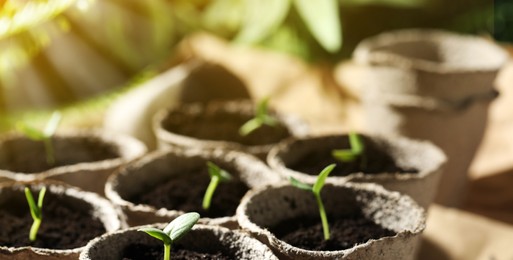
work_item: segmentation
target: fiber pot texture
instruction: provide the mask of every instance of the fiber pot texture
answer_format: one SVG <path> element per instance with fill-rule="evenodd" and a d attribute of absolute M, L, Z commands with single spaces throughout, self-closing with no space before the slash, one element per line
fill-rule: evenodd
<path fill-rule="evenodd" d="M 31 259 L 43 259 L 47 260 L 60 259 L 77 259 L 84 246 L 95 237 L 88 227 L 94 224 L 83 224 L 73 229 L 67 227 L 65 212 L 79 213 L 80 218 L 73 217 L 72 222 L 77 222 L 81 219 L 87 223 L 92 222 L 98 222 L 102 231 L 99 235 L 126 227 L 126 223 L 120 216 L 120 212 L 114 208 L 110 202 L 94 193 L 82 191 L 75 187 L 56 182 L 43 181 L 45 182 L 11 183 L 1 183 L 0 188 L 0 213 L 2 219 L 14 217 L 18 218 L 7 226 L 18 229 L 12 232 L 21 232 L 26 234 L 28 241 L 28 230 L 31 224 L 21 227 L 22 219 L 27 217 L 31 220 L 29 208 L 24 193 L 24 187 L 29 186 L 37 201 L 37 194 L 43 185 L 47 189 L 43 205 L 43 219 L 36 240 L 51 241 L 60 240 L 57 238 L 62 236 L 61 240 L 75 243 L 78 238 L 68 237 L 75 235 L 84 241 L 81 245 L 70 248 L 53 249 L 34 246 L 9 247 L 4 244 L 13 238 L 15 233 L 11 233 L 7 238 L 0 238 L 3 242 L 0 248 L 0 259 L 24 260 Z M 48 214 L 52 205 L 59 205 L 59 211 Z M 54 219 L 49 218 L 57 214 Z M 55 221 L 55 218 L 63 218 Z"/>
<path fill-rule="evenodd" d="M 440 149 L 426 141 L 418 141 L 406 138 L 381 136 L 377 135 L 360 135 L 366 147 L 363 157 L 365 161 L 365 166 L 359 161 L 354 162 L 357 166 L 348 169 L 357 171 L 335 177 L 333 173 L 326 180 L 333 183 L 356 182 L 371 182 L 381 184 L 387 189 L 400 192 L 410 196 L 420 205 L 427 209 L 434 198 L 442 171 L 446 161 L 446 157 Z M 267 160 L 270 167 L 286 179 L 293 177 L 303 182 L 312 184 L 316 182 L 317 175 L 327 164 L 337 163 L 335 170 L 342 170 L 353 162 L 342 162 L 334 158 L 330 152 L 336 149 L 349 149 L 350 147 L 347 134 L 334 135 L 316 136 L 294 139 L 290 139 L 282 142 L 270 151 Z M 310 173 L 300 171 L 297 166 L 310 159 L 317 162 L 321 161 L 327 163 L 323 165 L 315 165 L 320 168 Z M 393 164 L 392 171 L 390 165 L 386 165 L 384 157 L 389 160 L 388 164 Z M 316 158 L 317 155 L 325 155 L 325 158 Z"/>
<path fill-rule="evenodd" d="M 278 259 L 269 248 L 255 239 L 239 231 L 233 231 L 221 227 L 196 224 L 193 229 L 177 242 L 176 246 L 200 252 L 220 252 L 230 256 L 230 259 Z M 162 242 L 140 231 L 136 230 L 141 227 L 135 227 L 103 236 L 91 241 L 80 255 L 80 260 L 103 260 L 122 259 L 122 255 L 124 250 L 134 244 L 145 245 L 149 247 L 158 247 L 163 248 Z M 153 227 L 161 229 L 165 227 L 165 224 L 155 224 L 150 227 Z M 173 252 L 170 257 L 173 258 Z"/>
<path fill-rule="evenodd" d="M 128 222 L 132 226 L 162 222 L 168 222 L 184 212 L 177 209 L 153 206 L 146 203 L 138 203 L 136 198 L 158 189 L 176 180 L 175 186 L 171 186 L 173 195 L 167 197 L 178 197 L 181 203 L 190 202 L 197 202 L 186 211 L 197 211 L 205 217 L 206 213 L 201 211 L 202 197 L 209 183 L 202 178 L 208 179 L 208 174 L 201 172 L 206 170 L 207 161 L 211 161 L 231 174 L 235 181 L 249 188 L 258 187 L 270 184 L 280 180 L 279 176 L 275 174 L 262 162 L 253 156 L 234 151 L 228 152 L 221 149 L 203 151 L 174 149 L 155 151 L 132 163 L 122 168 L 108 179 L 105 192 L 107 197 L 122 208 L 128 218 Z M 232 215 L 200 219 L 204 223 L 217 224 L 232 228 L 236 228 L 235 210 L 240 201 L 235 198 L 228 198 L 229 202 L 234 202 Z M 219 204 L 224 204 L 225 200 L 216 202 L 222 188 L 220 183 L 213 196 L 210 210 L 215 210 Z M 189 182 L 186 178 L 197 178 L 192 180 L 193 187 L 184 186 Z M 192 199 L 194 194 L 198 195 L 198 201 Z M 199 182 L 204 182 L 204 187 L 198 187 Z M 247 190 L 243 190 L 240 197 L 244 195 Z M 166 201 L 163 205 L 170 205 Z M 203 178 L 200 174 L 206 174 Z"/>
<path fill-rule="evenodd" d="M 297 117 L 281 115 L 271 111 L 270 114 L 276 117 L 279 121 L 278 126 L 272 127 L 265 125 L 246 136 L 241 136 L 238 131 L 241 126 L 255 115 L 255 104 L 249 101 L 233 101 L 229 102 L 211 102 L 207 104 L 196 103 L 183 105 L 174 109 L 160 111 L 155 117 L 154 128 L 160 148 L 173 146 L 180 147 L 210 149 L 222 147 L 228 150 L 236 150 L 248 153 L 264 159 L 271 147 L 278 142 L 291 136 L 304 136 L 307 132 L 306 124 Z"/>
<path fill-rule="evenodd" d="M 487 113 L 489 105 L 497 95 L 494 85 L 494 80 L 499 70 L 507 60 L 507 54 L 500 48 L 488 40 L 473 36 L 465 36 L 443 31 L 427 30 L 404 30 L 381 34 L 363 41 L 354 51 L 354 59 L 364 70 L 362 79 L 363 99 L 367 117 L 368 131 L 377 133 L 402 135 L 413 138 L 431 140 L 447 154 L 449 160 L 440 184 L 436 202 L 450 206 L 459 206 L 463 200 L 468 181 L 467 172 L 484 132 L 487 122 Z"/>
<path fill-rule="evenodd" d="M 2 136 L 0 143 L 0 181 L 14 180 L 19 181 L 28 181 L 49 179 L 61 181 L 85 190 L 103 194 L 106 178 L 119 166 L 142 155 L 146 152 L 146 147 L 136 139 L 118 134 L 114 135 L 100 130 L 77 130 L 71 132 L 55 134 L 52 138 L 55 157 L 55 162 L 52 166 L 47 163 L 44 145 L 42 141 L 34 141 L 19 134 L 10 134 Z"/>
<path fill-rule="evenodd" d="M 388 191 L 378 185 L 366 183 L 362 184 L 353 183 L 341 184 L 326 184 L 321 194 L 328 216 L 328 220 L 331 224 L 337 219 L 354 213 L 361 214 L 379 226 L 391 230 L 393 235 L 361 242 L 347 249 L 334 251 L 318 251 L 302 249 L 291 245 L 279 239 L 268 230 L 279 223 L 298 217 L 309 217 L 318 218 L 320 223 L 319 212 L 313 193 L 291 186 L 287 183 L 282 183 L 266 189 L 262 188 L 250 191 L 243 199 L 237 211 L 237 215 L 240 226 L 270 246 L 277 256 L 283 259 L 414 259 L 419 238 L 425 227 L 425 211 L 410 198 L 395 192 Z"/>

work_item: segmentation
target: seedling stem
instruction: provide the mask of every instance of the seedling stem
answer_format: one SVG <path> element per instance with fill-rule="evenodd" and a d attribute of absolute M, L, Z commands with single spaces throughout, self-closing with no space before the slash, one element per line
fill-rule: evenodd
<path fill-rule="evenodd" d="M 36 240 L 37 234 L 42 221 L 42 211 L 43 201 L 46 191 L 46 187 L 42 187 L 40 191 L 38 196 L 38 200 L 37 205 L 29 188 L 25 186 L 25 190 L 24 188 L 26 198 L 29 205 L 30 212 L 33 219 L 33 223 L 30 230 L 29 236 L 29 240 L 33 242 L 34 241 Z"/>
<path fill-rule="evenodd" d="M 232 176 L 226 171 L 222 169 L 213 163 L 211 162 L 207 162 L 208 171 L 211 178 L 210 182 L 204 195 L 203 201 L 202 205 L 203 209 L 207 210 L 209 209 L 211 204 L 211 200 L 215 191 L 217 187 L 220 182 L 229 181 L 232 179 Z"/>

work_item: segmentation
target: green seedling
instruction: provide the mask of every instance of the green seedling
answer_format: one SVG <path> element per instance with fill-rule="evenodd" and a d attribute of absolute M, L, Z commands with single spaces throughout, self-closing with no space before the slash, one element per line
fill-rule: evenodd
<path fill-rule="evenodd" d="M 314 185 L 313 186 L 302 182 L 290 176 L 290 182 L 292 186 L 305 190 L 310 191 L 314 194 L 319 210 L 319 212 L 323 229 L 324 237 L 325 240 L 330 240 L 330 235 L 329 226 L 325 209 L 321 197 L 321 191 L 325 183 L 325 181 L 328 176 L 337 164 L 330 164 L 322 170 L 318 176 Z"/>
<path fill-rule="evenodd" d="M 203 209 L 207 210 L 210 208 L 211 200 L 216 189 L 219 183 L 232 180 L 232 176 L 226 171 L 222 169 L 213 163 L 211 162 L 207 162 L 208 170 L 211 179 L 209 184 L 204 195 L 202 205 Z"/>
<path fill-rule="evenodd" d="M 334 158 L 343 162 L 351 162 L 355 160 L 360 157 L 361 157 L 363 162 L 363 156 L 365 147 L 362 138 L 356 133 L 352 132 L 350 133 L 349 134 L 349 139 L 350 149 L 346 149 L 334 150 L 332 151 L 332 155 Z"/>
<path fill-rule="evenodd" d="M 257 107 L 255 117 L 249 120 L 245 123 L 239 128 L 239 133 L 242 137 L 248 135 L 257 129 L 264 125 L 268 125 L 273 127 L 277 125 L 278 123 L 277 119 L 269 114 L 268 107 L 269 98 L 265 98 L 260 101 Z"/>
<path fill-rule="evenodd" d="M 164 243 L 164 260 L 169 260 L 172 247 L 175 243 L 187 233 L 189 232 L 196 223 L 200 217 L 199 213 L 193 212 L 189 212 L 191 213 L 186 213 L 178 217 L 172 221 L 162 230 L 155 228 L 148 227 L 144 228 L 138 229 L 138 231 L 142 231 L 146 233 L 151 236 L 160 240 Z"/>
<path fill-rule="evenodd" d="M 43 201 L 46 191 L 46 187 L 42 187 L 40 191 L 39 192 L 37 204 L 36 204 L 32 194 L 29 188 L 25 186 L 25 190 L 24 188 L 26 198 L 29 205 L 31 215 L 33 219 L 33 223 L 30 230 L 29 236 L 29 240 L 33 242 L 34 241 L 36 240 L 37 234 L 42 221 L 42 211 Z"/>
<path fill-rule="evenodd" d="M 21 122 L 17 123 L 17 129 L 29 138 L 35 141 L 42 141 L 44 144 L 47 164 L 52 166 L 55 162 L 55 158 L 54 149 L 52 144 L 51 137 L 54 135 L 61 120 L 61 114 L 57 111 L 52 114 L 43 131 L 30 126 Z"/>

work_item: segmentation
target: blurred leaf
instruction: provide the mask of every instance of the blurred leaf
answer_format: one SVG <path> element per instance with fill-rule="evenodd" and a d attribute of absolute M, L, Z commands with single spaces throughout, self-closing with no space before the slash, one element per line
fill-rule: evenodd
<path fill-rule="evenodd" d="M 204 27 L 218 35 L 226 37 L 231 37 L 238 31 L 241 26 L 243 18 L 244 5 L 244 1 L 238 0 L 214 0 L 208 5 L 207 9 L 203 12 L 202 22 Z"/>
<path fill-rule="evenodd" d="M 430 0 L 343 0 L 345 1 L 340 1 L 341 4 L 346 5 L 379 5 L 390 6 L 400 8 L 416 8 L 421 7 L 427 4 Z"/>
<path fill-rule="evenodd" d="M 294 3 L 299 13 L 309 30 L 320 44 L 328 51 L 333 53 L 339 50 L 342 44 L 342 32 L 340 22 L 337 0 L 319 0 L 315 1 L 309 0 L 294 0 Z"/>
<path fill-rule="evenodd" d="M 284 20 L 290 8 L 290 0 L 245 0 L 245 14 L 242 29 L 236 37 L 236 42 L 253 43 L 260 42 L 270 34 L 276 30 Z"/>

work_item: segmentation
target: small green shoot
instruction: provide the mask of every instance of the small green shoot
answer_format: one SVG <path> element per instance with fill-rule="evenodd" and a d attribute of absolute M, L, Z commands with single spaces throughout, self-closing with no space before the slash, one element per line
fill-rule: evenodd
<path fill-rule="evenodd" d="M 239 134 L 242 136 L 246 136 L 264 125 L 268 125 L 273 127 L 277 125 L 278 123 L 277 119 L 269 114 L 268 107 L 269 98 L 265 98 L 259 102 L 256 111 L 255 117 L 251 119 L 242 125 L 239 129 Z"/>
<path fill-rule="evenodd" d="M 199 213 L 193 212 L 189 212 L 191 213 L 186 213 L 178 217 L 172 221 L 162 230 L 155 228 L 148 227 L 144 228 L 138 229 L 138 231 L 142 231 L 146 233 L 151 236 L 160 240 L 164 243 L 164 260 L 170 260 L 170 254 L 172 246 L 176 242 L 192 229 L 200 217 Z"/>
<path fill-rule="evenodd" d="M 42 187 L 40 191 L 39 192 L 37 204 L 36 204 L 32 194 L 29 188 L 25 186 L 25 190 L 24 188 L 26 198 L 29 205 L 31 215 L 33 219 L 33 223 L 30 230 L 29 236 L 29 240 L 33 242 L 34 241 L 36 240 L 37 234 L 42 221 L 42 211 L 43 201 L 46 191 L 46 187 Z"/>
<path fill-rule="evenodd" d="M 363 160 L 363 156 L 365 147 L 362 138 L 358 134 L 354 132 L 350 132 L 348 136 L 349 136 L 349 143 L 351 148 L 349 149 L 332 150 L 332 155 L 334 158 L 343 162 L 351 162 L 355 160 L 359 157 L 362 157 L 362 162 Z"/>
<path fill-rule="evenodd" d="M 17 125 L 17 129 L 29 138 L 35 141 L 42 141 L 44 144 L 46 156 L 46 160 L 49 166 L 55 164 L 55 156 L 53 146 L 50 138 L 54 135 L 61 120 L 61 115 L 59 111 L 55 111 L 51 116 L 45 127 L 43 131 L 40 130 L 23 123 L 19 122 Z"/>
<path fill-rule="evenodd" d="M 318 203 L 319 212 L 323 229 L 324 237 L 325 240 L 330 240 L 330 235 L 329 226 L 325 209 L 321 197 L 321 191 L 325 183 L 326 179 L 333 169 L 335 168 L 336 164 L 330 164 L 322 170 L 318 176 L 314 185 L 312 186 L 308 184 L 302 182 L 290 176 L 290 181 L 291 185 L 300 189 L 311 191 L 314 195 L 316 199 L 317 205 Z"/>
<path fill-rule="evenodd" d="M 211 200 L 215 191 L 217 187 L 220 182 L 229 181 L 232 179 L 232 176 L 226 171 L 222 169 L 218 166 L 211 162 L 207 162 L 208 170 L 211 179 L 209 184 L 204 195 L 203 201 L 202 205 L 203 209 L 207 210 L 210 208 Z"/>

